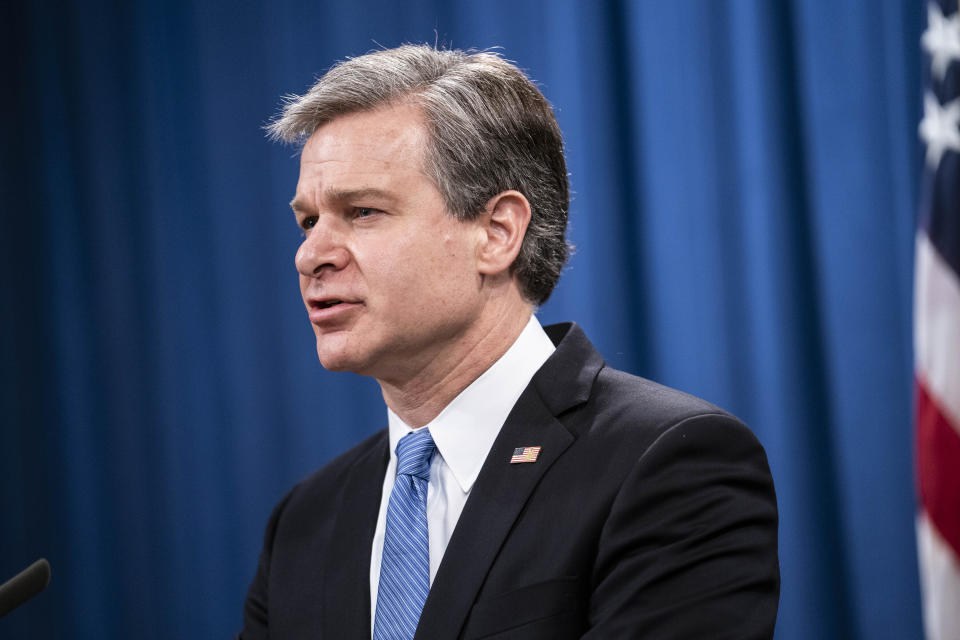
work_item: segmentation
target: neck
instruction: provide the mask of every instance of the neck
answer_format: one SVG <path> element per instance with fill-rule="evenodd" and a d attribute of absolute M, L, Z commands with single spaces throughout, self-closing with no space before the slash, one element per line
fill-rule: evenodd
<path fill-rule="evenodd" d="M 385 403 L 406 424 L 415 429 L 428 424 L 457 396 L 499 359 L 512 345 L 528 323 L 532 310 L 530 304 L 518 297 L 503 304 L 489 305 L 461 339 L 442 353 L 438 353 L 418 375 L 402 382 L 379 380 Z"/>

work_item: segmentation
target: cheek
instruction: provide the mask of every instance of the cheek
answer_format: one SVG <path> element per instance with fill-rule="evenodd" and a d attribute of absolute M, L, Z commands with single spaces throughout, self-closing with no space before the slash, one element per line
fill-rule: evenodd
<path fill-rule="evenodd" d="M 445 238 L 442 246 L 443 254 L 437 257 L 438 261 L 442 262 L 441 269 L 448 273 L 451 280 L 456 280 L 460 282 L 473 282 L 478 275 L 476 257 L 477 248 L 475 243 L 471 242 L 472 238 L 454 234 Z"/>
<path fill-rule="evenodd" d="M 405 233 L 392 235 L 390 240 L 365 247 L 364 256 L 356 255 L 356 264 L 367 287 L 379 289 L 379 293 L 394 298 L 400 298 L 399 304 L 410 302 L 417 305 L 429 304 L 431 300 L 446 299 L 451 293 L 473 285 L 477 278 L 475 259 L 475 244 L 472 237 L 459 230 L 444 229 L 444 221 L 438 224 L 420 226 Z"/>
<path fill-rule="evenodd" d="M 448 235 L 443 238 L 443 249 L 446 259 L 453 261 L 459 261 L 466 253 L 466 246 L 462 237 Z"/>
<path fill-rule="evenodd" d="M 430 247 L 422 248 L 419 255 L 419 263 L 424 272 L 424 277 L 428 278 L 438 286 L 449 288 L 465 281 L 472 276 L 473 264 L 469 250 L 462 237 L 448 236 Z"/>

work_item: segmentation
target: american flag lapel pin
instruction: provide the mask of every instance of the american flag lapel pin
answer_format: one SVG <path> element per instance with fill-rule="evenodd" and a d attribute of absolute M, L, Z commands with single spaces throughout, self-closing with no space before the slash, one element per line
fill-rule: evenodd
<path fill-rule="evenodd" d="M 512 464 L 521 463 L 536 462 L 536 461 L 541 450 L 541 446 L 533 446 L 529 447 L 519 447 L 514 449 L 510 462 Z"/>

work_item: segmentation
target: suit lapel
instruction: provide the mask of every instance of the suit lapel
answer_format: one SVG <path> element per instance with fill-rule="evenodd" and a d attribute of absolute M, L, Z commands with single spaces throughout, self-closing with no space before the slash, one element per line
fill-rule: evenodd
<path fill-rule="evenodd" d="M 320 637 L 349 639 L 362 638 L 369 640 L 371 631 L 369 579 L 371 551 L 380 502 L 384 475 L 389 458 L 387 435 L 385 431 L 383 436 L 356 462 L 347 475 L 336 517 L 330 549 L 335 562 L 327 558 L 318 559 L 320 566 L 331 567 L 324 584 L 325 601 L 323 626 L 325 633 Z"/>
<path fill-rule="evenodd" d="M 457 637 L 488 571 L 510 529 L 541 477 L 573 440 L 573 436 L 552 417 L 541 402 L 526 402 L 522 408 L 519 403 L 498 436 L 473 488 L 452 536 L 427 599 L 415 639 L 450 638 Z M 509 464 L 513 449 L 524 446 L 542 446 L 541 452 L 536 463 Z"/>
<path fill-rule="evenodd" d="M 563 329 L 564 338 L 521 396 L 501 430 L 483 466 L 450 540 L 422 613 L 415 640 L 458 637 L 485 578 L 511 528 L 542 477 L 576 437 L 555 417 L 565 410 L 587 400 L 593 379 L 604 363 L 576 325 Z M 509 464 L 514 448 L 540 445 L 541 451 L 536 463 Z"/>

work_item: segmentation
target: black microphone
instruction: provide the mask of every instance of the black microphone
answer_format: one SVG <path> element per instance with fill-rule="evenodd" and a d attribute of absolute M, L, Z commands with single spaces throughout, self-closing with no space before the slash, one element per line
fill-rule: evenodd
<path fill-rule="evenodd" d="M 35 596 L 46 587 L 50 579 L 50 566 L 46 558 L 40 558 L 24 570 L 0 586 L 0 618 L 5 616 L 16 608 Z"/>

